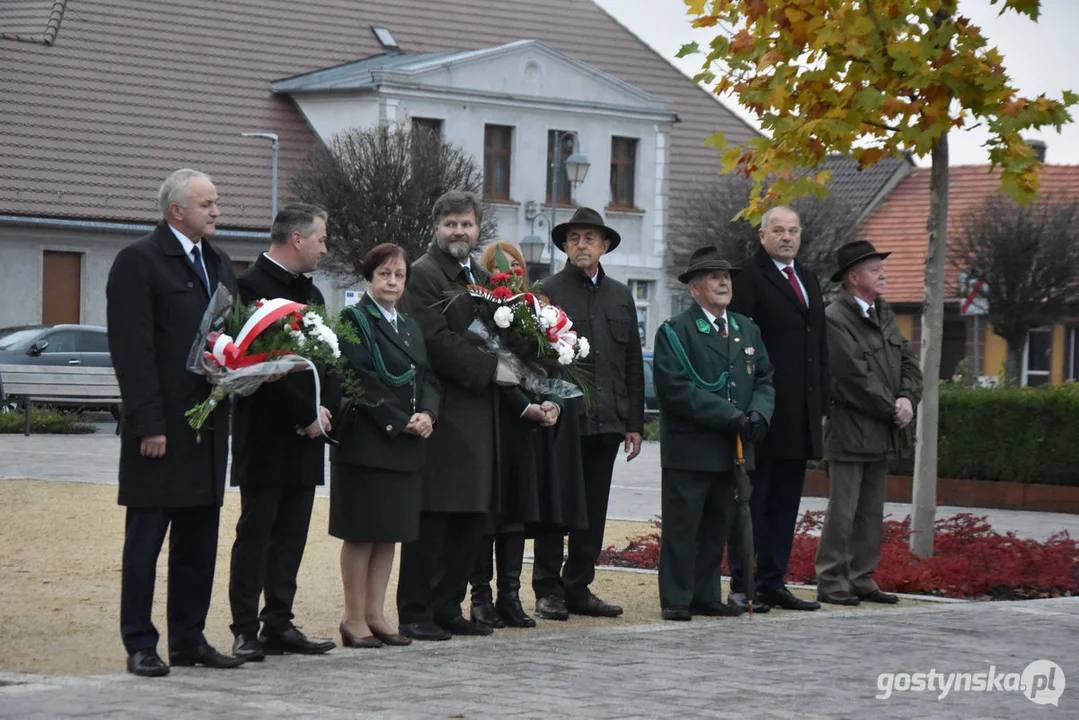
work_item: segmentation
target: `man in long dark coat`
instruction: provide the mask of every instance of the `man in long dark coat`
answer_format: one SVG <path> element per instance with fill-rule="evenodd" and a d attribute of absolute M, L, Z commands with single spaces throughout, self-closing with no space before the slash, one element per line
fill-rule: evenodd
<path fill-rule="evenodd" d="M 561 533 L 540 535 L 535 541 L 533 588 L 537 598 L 536 613 L 543 619 L 567 620 L 570 612 L 587 616 L 618 617 L 623 608 L 598 597 L 589 588 L 595 577 L 595 565 L 602 547 L 613 468 L 620 446 L 625 448 L 627 462 L 638 456 L 642 441 L 644 409 L 643 359 L 634 302 L 628 286 L 606 275 L 599 258 L 618 247 L 620 235 L 605 225 L 599 213 L 589 208 L 579 208 L 568 222 L 552 229 L 553 242 L 569 256 L 565 269 L 542 282 L 542 291 L 572 319 L 574 329 L 591 343 L 590 359 L 596 386 L 596 401 L 593 413 L 581 417 L 581 456 L 587 506 L 588 528 L 570 530 L 567 556 L 563 566 L 563 537 Z"/>
<path fill-rule="evenodd" d="M 143 676 L 161 676 L 170 672 L 155 650 L 159 636 L 151 618 L 157 560 L 165 535 L 169 534 L 168 644 L 170 664 L 231 668 L 244 660 L 219 653 L 208 644 L 203 633 L 212 590 L 228 448 L 228 404 L 219 404 L 202 430 L 199 443 L 184 413 L 206 399 L 211 388 L 204 378 L 186 370 L 187 358 L 212 292 L 219 282 L 234 294 L 237 286 L 229 257 L 204 239 L 214 234 L 218 213 L 216 188 L 205 174 L 186 169 L 172 173 L 158 191 L 163 220 L 151 233 L 122 249 L 111 266 L 106 289 L 109 346 L 123 401 L 118 503 L 127 507 L 123 557 L 120 619 L 129 672 Z"/>
<path fill-rule="evenodd" d="M 308 371 L 292 373 L 274 382 L 264 384 L 250 396 L 237 398 L 233 418 L 233 445 L 232 484 L 240 488 L 241 512 L 232 549 L 229 593 L 235 656 L 260 662 L 266 654 L 320 654 L 335 648 L 333 641 L 309 639 L 293 625 L 292 607 L 297 589 L 296 578 L 305 549 L 316 486 L 324 484 L 324 444 L 319 438 L 332 427 L 330 412 L 316 395 L 315 375 Z M 271 246 L 238 280 L 240 302 L 251 303 L 261 299 L 283 298 L 306 304 L 325 305 L 324 297 L 309 276 L 325 253 L 327 212 L 318 207 L 296 202 L 281 209 L 271 227 Z M 261 616 L 258 609 L 260 593 L 265 597 Z"/>
<path fill-rule="evenodd" d="M 762 219 L 759 250 L 741 264 L 741 271 L 735 275 L 731 310 L 752 318 L 760 330 L 774 368 L 775 412 L 766 437 L 756 449 L 756 469 L 750 472 L 752 484 L 751 506 L 756 556 L 756 587 L 755 612 L 766 612 L 771 605 L 792 610 L 817 610 L 820 604 L 797 597 L 786 588 L 785 577 L 797 519 L 808 460 L 822 457 L 822 419 L 826 415 L 829 390 L 828 358 L 822 292 L 815 274 L 795 260 L 801 244 L 801 228 L 798 214 L 784 206 L 769 210 Z M 730 538 L 731 604 L 747 608 L 737 535 Z"/>
<path fill-rule="evenodd" d="M 518 377 L 501 361 L 485 349 L 483 340 L 467 330 L 475 317 L 472 299 L 465 290 L 467 283 L 486 283 L 490 276 L 470 257 L 478 240 L 482 212 L 479 198 L 469 192 L 451 191 L 438 198 L 432 210 L 435 237 L 426 254 L 414 262 L 401 307 L 421 325 L 431 366 L 442 389 L 439 421 L 428 443 L 419 539 L 402 546 L 397 599 L 400 633 L 417 640 L 446 640 L 452 635 L 488 635 L 494 631 L 463 618 L 461 606 L 485 526 L 486 514 L 497 507 L 496 486 L 497 443 L 495 426 L 497 385 L 517 385 Z M 450 292 L 457 294 L 450 303 Z"/>

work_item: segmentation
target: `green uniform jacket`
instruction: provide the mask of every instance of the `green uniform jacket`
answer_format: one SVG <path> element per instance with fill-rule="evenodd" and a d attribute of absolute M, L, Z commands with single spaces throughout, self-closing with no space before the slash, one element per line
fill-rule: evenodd
<path fill-rule="evenodd" d="M 889 455 L 904 456 L 911 445 L 913 422 L 901 431 L 894 423 L 896 399 L 906 396 L 916 408 L 921 396 L 922 377 L 918 362 L 908 341 L 899 330 L 893 309 L 880 297 L 874 304 L 877 321 L 866 317 L 856 299 L 844 289 L 826 311 L 829 363 L 832 385 L 832 404 L 825 432 L 825 460 L 855 462 L 879 459 Z"/>
<path fill-rule="evenodd" d="M 735 439 L 743 414 L 755 410 L 770 422 L 774 407 L 773 369 L 756 325 L 748 317 L 727 311 L 730 330 L 726 339 L 708 322 L 702 310 L 697 306 L 665 322 L 673 329 L 698 376 L 706 383 L 716 382 L 725 371 L 729 373 L 728 382 L 714 393 L 704 389 L 691 378 L 678 358 L 663 328 L 657 333 L 654 348 L 654 377 L 660 409 L 661 465 L 666 468 L 706 472 L 729 472 L 734 466 Z M 747 468 L 754 468 L 752 444 L 745 444 L 744 449 Z"/>

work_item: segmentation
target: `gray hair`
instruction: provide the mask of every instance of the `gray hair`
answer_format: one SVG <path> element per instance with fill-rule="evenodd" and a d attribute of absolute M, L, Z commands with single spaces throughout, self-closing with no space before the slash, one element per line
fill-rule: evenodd
<path fill-rule="evenodd" d="M 315 205 L 299 202 L 295 202 L 287 205 L 278 212 L 273 222 L 270 235 L 271 243 L 275 245 L 285 245 L 295 231 L 302 236 L 309 236 L 314 230 L 316 219 L 321 219 L 324 223 L 328 221 L 328 214 L 326 210 Z"/>
<path fill-rule="evenodd" d="M 445 193 L 436 200 L 432 209 L 432 220 L 437 225 L 445 216 L 453 214 L 464 214 L 470 211 L 474 213 L 477 226 L 481 224 L 482 218 L 482 202 L 477 194 L 470 191 L 451 190 Z"/>
<path fill-rule="evenodd" d="M 800 217 L 795 210 L 788 206 L 776 206 L 766 211 L 762 217 L 760 226 L 762 230 L 767 227 L 770 219 L 776 211 L 786 211 L 793 214 L 801 221 Z"/>
<path fill-rule="evenodd" d="M 175 203 L 185 207 L 188 199 L 188 185 L 191 179 L 197 177 L 202 178 L 212 183 L 211 177 L 200 171 L 185 168 L 175 171 L 169 175 L 160 187 L 158 194 L 159 203 L 163 217 L 168 218 L 170 206 Z"/>

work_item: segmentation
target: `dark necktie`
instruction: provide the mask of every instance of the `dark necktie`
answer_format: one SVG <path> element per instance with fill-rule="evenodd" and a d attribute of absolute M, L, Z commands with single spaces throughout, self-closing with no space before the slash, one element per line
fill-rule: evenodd
<path fill-rule="evenodd" d="M 720 333 L 722 337 L 726 338 L 728 335 L 725 319 L 721 317 L 717 317 L 714 322 L 715 326 Z"/>
<path fill-rule="evenodd" d="M 475 285 L 475 280 L 470 268 L 470 266 L 463 266 L 463 269 L 465 276 L 466 281 L 468 284 Z"/>
<path fill-rule="evenodd" d="M 198 246 L 194 246 L 191 253 L 194 268 L 198 276 L 209 294 L 210 291 L 209 285 L 205 270 L 203 266 L 200 250 Z"/>
<path fill-rule="evenodd" d="M 807 305 L 806 301 L 799 283 L 794 273 L 793 268 L 788 266 L 783 268 L 783 271 L 786 276 L 789 283 L 793 289 L 802 307 L 805 308 Z"/>
<path fill-rule="evenodd" d="M 875 323 L 879 323 L 875 307 L 874 305 L 869 305 L 867 309 L 867 317 Z"/>

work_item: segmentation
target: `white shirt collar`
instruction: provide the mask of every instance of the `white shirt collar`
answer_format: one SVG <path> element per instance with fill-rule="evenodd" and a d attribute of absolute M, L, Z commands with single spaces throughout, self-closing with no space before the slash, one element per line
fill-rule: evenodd
<path fill-rule="evenodd" d="M 793 260 L 789 263 L 785 263 L 770 256 L 769 256 L 772 260 L 780 272 L 785 274 L 785 269 L 790 268 L 794 271 L 794 264 Z"/>
<path fill-rule="evenodd" d="M 709 323 L 714 327 L 715 326 L 716 316 L 702 306 L 700 306 L 701 309 Z M 721 316 L 723 320 L 725 325 L 727 324 L 727 312 L 725 308 Z"/>
<path fill-rule="evenodd" d="M 869 316 L 868 310 L 872 305 L 859 297 L 852 295 L 860 307 L 864 316 L 868 318 Z"/>
<path fill-rule="evenodd" d="M 190 255 L 193 248 L 199 247 L 201 255 L 202 252 L 201 247 L 201 237 L 199 242 L 194 242 L 170 224 L 167 223 L 169 228 L 180 242 L 185 252 L 185 254 Z"/>
<path fill-rule="evenodd" d="M 387 321 L 396 322 L 398 315 L 395 307 L 392 314 L 379 304 L 370 294 L 365 291 L 365 292 L 371 299 L 373 303 Z"/>
<path fill-rule="evenodd" d="M 271 257 L 268 253 L 264 252 L 262 255 L 267 259 L 272 262 L 283 270 L 287 272 L 291 275 L 295 276 L 298 274 L 293 272 Z"/>

